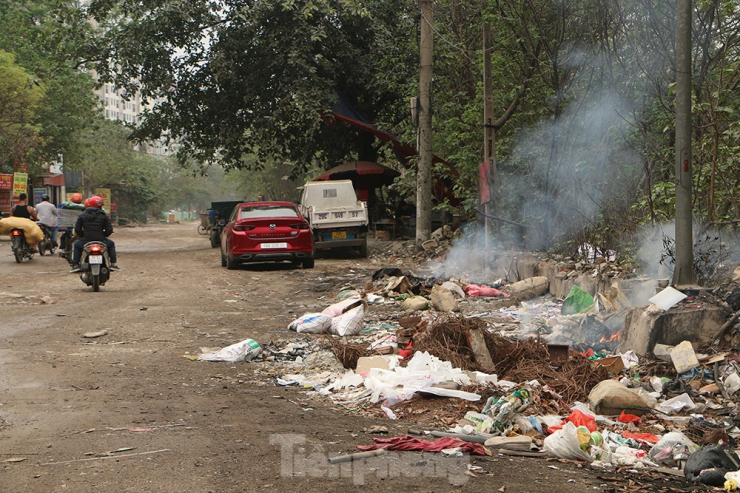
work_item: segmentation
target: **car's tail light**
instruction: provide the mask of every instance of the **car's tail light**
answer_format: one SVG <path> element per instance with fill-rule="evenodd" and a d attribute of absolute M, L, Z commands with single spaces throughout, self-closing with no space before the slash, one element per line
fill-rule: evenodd
<path fill-rule="evenodd" d="M 291 224 L 290 227 L 294 229 L 304 230 L 308 230 L 309 228 L 309 224 L 305 222 L 301 223 Z"/>
<path fill-rule="evenodd" d="M 21 232 L 17 230 L 13 230 L 12 232 L 12 236 L 20 236 Z"/>
<path fill-rule="evenodd" d="M 252 225 L 235 225 L 233 229 L 236 231 L 249 231 L 255 229 L 256 226 Z"/>
<path fill-rule="evenodd" d="M 100 254 L 101 252 L 101 246 L 99 245 L 92 245 L 90 248 L 90 253 L 95 254 Z"/>

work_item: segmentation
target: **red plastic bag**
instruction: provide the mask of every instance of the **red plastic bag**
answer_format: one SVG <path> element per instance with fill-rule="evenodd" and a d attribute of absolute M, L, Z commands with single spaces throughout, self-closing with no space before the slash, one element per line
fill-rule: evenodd
<path fill-rule="evenodd" d="M 591 432 L 593 432 L 597 430 L 595 419 L 593 416 L 584 413 L 579 410 L 575 410 L 559 425 L 551 427 L 547 430 L 549 434 L 561 429 L 566 423 L 571 422 L 577 427 L 584 426 Z"/>
<path fill-rule="evenodd" d="M 509 297 L 510 295 L 502 292 L 496 289 L 481 285 L 470 284 L 465 287 L 466 294 L 471 297 L 496 297 L 500 296 Z"/>
<path fill-rule="evenodd" d="M 628 423 L 634 423 L 638 426 L 641 422 L 641 418 L 635 415 L 631 414 L 626 414 L 623 410 L 618 419 L 619 422 Z"/>
<path fill-rule="evenodd" d="M 657 436 L 647 433 L 640 433 L 622 432 L 621 434 L 626 438 L 631 438 L 640 441 L 655 444 L 660 440 Z"/>
<path fill-rule="evenodd" d="M 432 441 L 422 440 L 418 438 L 409 436 L 398 436 L 400 437 L 382 438 L 373 438 L 374 444 L 365 446 L 358 445 L 356 448 L 363 451 L 380 449 L 383 448 L 396 451 L 420 451 L 439 452 L 446 449 L 460 447 L 463 452 L 473 455 L 487 455 L 486 449 L 481 444 L 466 442 L 458 438 L 452 437 L 445 437 Z"/>

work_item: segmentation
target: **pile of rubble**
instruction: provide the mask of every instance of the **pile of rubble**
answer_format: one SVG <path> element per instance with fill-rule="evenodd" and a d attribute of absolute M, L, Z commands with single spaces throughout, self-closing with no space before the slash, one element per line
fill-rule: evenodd
<path fill-rule="evenodd" d="M 610 262 L 605 257 L 596 257 L 593 262 L 577 261 L 569 257 L 565 258 L 557 262 L 556 266 L 559 272 L 554 276 L 558 279 L 574 279 L 581 275 L 586 274 L 594 277 L 621 278 L 632 274 L 614 261 Z"/>

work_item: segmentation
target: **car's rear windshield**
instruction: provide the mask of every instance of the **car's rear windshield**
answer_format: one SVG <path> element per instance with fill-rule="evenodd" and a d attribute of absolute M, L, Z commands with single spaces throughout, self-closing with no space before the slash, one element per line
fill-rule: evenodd
<path fill-rule="evenodd" d="M 286 206 L 248 206 L 246 207 L 242 207 L 240 217 L 242 219 L 252 219 L 276 217 L 298 217 L 299 215 L 298 211 L 294 208 Z"/>

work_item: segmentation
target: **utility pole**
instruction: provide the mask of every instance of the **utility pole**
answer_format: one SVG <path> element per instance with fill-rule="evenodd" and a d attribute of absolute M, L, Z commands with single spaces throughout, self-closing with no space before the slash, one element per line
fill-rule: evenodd
<path fill-rule="evenodd" d="M 432 28 L 433 16 L 433 0 L 420 0 L 421 15 L 420 44 L 419 116 L 418 155 L 416 206 L 416 239 L 417 245 L 431 237 L 431 221 L 432 157 L 432 114 L 431 101 L 433 32 Z"/>
<path fill-rule="evenodd" d="M 693 262 L 692 199 L 691 120 L 691 75 L 692 67 L 691 46 L 692 0 L 677 0 L 676 47 L 676 79 L 675 128 L 675 180 L 676 206 L 675 229 L 675 265 L 672 283 L 677 286 L 696 285 L 696 279 Z"/>
<path fill-rule="evenodd" d="M 495 210 L 495 200 L 496 194 L 494 188 L 496 184 L 497 174 L 495 151 L 495 128 L 493 127 L 494 115 L 491 51 L 491 34 L 490 23 L 485 22 L 483 26 L 483 62 L 484 66 L 483 75 L 484 97 L 484 167 L 485 173 L 478 178 L 487 182 L 478 184 L 488 191 L 489 201 L 483 204 L 485 215 L 484 221 L 485 227 L 485 238 L 484 247 L 488 247 L 491 241 L 493 233 L 493 226 L 490 218 Z M 484 200 L 482 193 L 480 201 Z"/>

